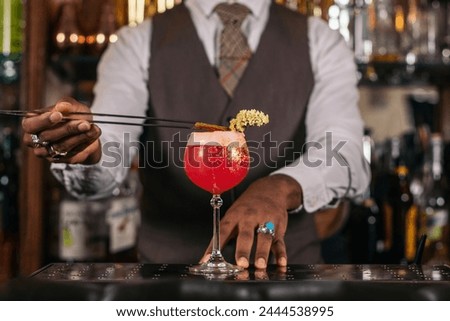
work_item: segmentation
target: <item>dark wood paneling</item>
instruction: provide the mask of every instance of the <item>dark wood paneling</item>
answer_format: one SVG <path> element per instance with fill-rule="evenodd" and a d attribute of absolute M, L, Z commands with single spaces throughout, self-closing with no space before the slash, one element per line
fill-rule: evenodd
<path fill-rule="evenodd" d="M 44 188 L 43 184 L 44 162 L 36 157 L 29 148 L 23 147 L 22 152 L 21 189 L 20 216 L 19 275 L 28 275 L 42 266 L 43 254 L 43 200 Z M 27 0 L 25 4 L 26 26 L 22 80 L 22 109 L 32 110 L 42 107 L 45 87 L 45 78 L 47 31 L 47 16 L 48 12 L 46 0 Z"/>

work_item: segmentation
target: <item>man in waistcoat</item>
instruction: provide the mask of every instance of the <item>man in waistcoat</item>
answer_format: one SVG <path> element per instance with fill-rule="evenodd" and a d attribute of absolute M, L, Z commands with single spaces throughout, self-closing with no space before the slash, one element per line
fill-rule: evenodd
<path fill-rule="evenodd" d="M 72 99 L 63 99 L 40 115 L 23 120 L 24 142 L 33 149 L 35 154 L 52 162 L 52 172 L 74 196 L 87 199 L 106 197 L 126 178 L 131 159 L 139 152 L 141 180 L 143 185 L 142 220 L 139 236 L 139 254 L 142 262 L 161 263 L 195 263 L 202 257 L 211 238 L 209 194 L 190 183 L 183 170 L 182 155 L 190 130 L 177 128 L 92 124 L 90 115 L 82 116 L 82 120 L 64 121 L 63 114 L 74 111 L 147 116 L 168 119 L 187 119 L 225 126 L 242 109 L 257 108 L 270 116 L 270 122 L 267 126 L 247 128 L 246 134 L 253 160 L 248 177 L 234 189 L 222 195 L 224 199 L 221 240 L 229 245 L 230 260 L 245 268 L 254 263 L 257 268 L 265 268 L 270 260 L 279 265 L 321 262 L 320 241 L 315 227 L 313 213 L 335 207 L 342 199 L 360 196 L 368 185 L 370 174 L 362 153 L 361 142 L 363 126 L 357 107 L 358 96 L 356 70 L 352 54 L 337 31 L 332 31 L 320 18 L 306 17 L 268 0 L 229 1 L 209 0 L 185 0 L 182 4 L 135 27 L 125 27 L 119 31 L 119 42 L 110 45 L 100 61 L 94 101 L 91 109 Z M 272 221 L 274 234 L 258 233 L 260 225 Z"/>

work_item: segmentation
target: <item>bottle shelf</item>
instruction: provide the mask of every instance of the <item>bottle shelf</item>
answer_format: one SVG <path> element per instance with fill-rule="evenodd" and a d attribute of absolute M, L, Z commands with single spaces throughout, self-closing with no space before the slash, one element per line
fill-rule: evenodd
<path fill-rule="evenodd" d="M 410 64 L 403 62 L 370 62 L 368 63 L 357 63 L 357 67 L 360 78 L 360 85 L 376 86 L 377 85 L 408 85 L 421 84 L 442 85 L 450 83 L 450 63 L 436 62 Z M 101 56 L 97 55 L 56 54 L 50 58 L 49 65 L 61 79 L 74 83 L 85 80 L 92 81 L 96 81 L 96 70 Z"/>
<path fill-rule="evenodd" d="M 361 77 L 360 84 L 363 85 L 399 85 L 428 84 L 440 86 L 450 83 L 450 63 L 437 62 L 409 64 L 404 62 L 371 62 L 367 63 L 358 63 L 358 71 Z"/>

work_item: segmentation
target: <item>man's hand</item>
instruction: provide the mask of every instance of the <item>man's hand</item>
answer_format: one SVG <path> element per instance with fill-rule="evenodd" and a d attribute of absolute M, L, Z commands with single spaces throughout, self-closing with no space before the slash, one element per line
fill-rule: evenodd
<path fill-rule="evenodd" d="M 254 264 L 257 269 L 265 269 L 266 267 L 271 250 L 274 255 L 278 266 L 287 266 L 287 257 L 284 239 L 288 221 L 288 210 L 298 208 L 302 203 L 302 193 L 301 186 L 292 178 L 288 176 L 280 174 L 276 174 L 259 179 L 251 184 L 247 190 L 238 198 L 226 213 L 221 222 L 220 240 L 222 248 L 232 237 L 237 239 L 236 245 L 235 258 L 238 265 L 245 268 L 249 266 L 250 256 L 254 241 L 256 241 L 255 254 L 254 256 L 255 260 Z M 256 233 L 258 227 L 268 221 L 273 222 L 275 227 L 275 234 L 273 238 L 270 234 Z M 207 261 L 208 255 L 205 255 L 201 261 Z M 211 246 L 207 249 L 206 253 L 211 253 Z"/>
<path fill-rule="evenodd" d="M 53 106 L 40 110 L 43 112 L 39 115 L 23 118 L 22 125 L 24 133 L 23 140 L 27 146 L 33 148 L 34 154 L 39 157 L 47 159 L 52 162 L 59 162 L 75 164 L 95 164 L 101 159 L 101 145 L 98 139 L 101 133 L 100 129 L 95 125 L 91 124 L 92 119 L 92 115 L 78 115 L 70 116 L 70 112 L 91 112 L 88 107 L 70 98 L 67 98 L 60 101 Z M 66 116 L 76 118 L 76 120 L 66 120 L 62 118 Z M 32 135 L 39 140 L 40 143 L 33 142 Z M 55 154 L 63 154 L 55 158 Z"/>

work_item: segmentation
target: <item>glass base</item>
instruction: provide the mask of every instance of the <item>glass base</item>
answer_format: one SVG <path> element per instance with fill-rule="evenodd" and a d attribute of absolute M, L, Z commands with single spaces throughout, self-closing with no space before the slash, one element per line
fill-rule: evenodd
<path fill-rule="evenodd" d="M 189 272 L 193 274 L 204 275 L 232 275 L 243 271 L 243 268 L 239 266 L 231 264 L 227 262 L 222 259 L 216 260 L 210 260 L 209 261 L 189 267 Z"/>

